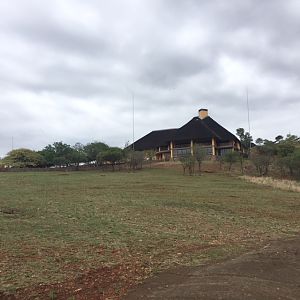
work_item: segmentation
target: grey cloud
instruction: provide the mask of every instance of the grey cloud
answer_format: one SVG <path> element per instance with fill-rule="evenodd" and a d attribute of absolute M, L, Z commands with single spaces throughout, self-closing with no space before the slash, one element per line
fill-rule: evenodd
<path fill-rule="evenodd" d="M 14 0 L 0 3 L 0 81 L 1 93 L 0 102 L 1 122 L 6 125 L 0 128 L 0 156 L 10 150 L 11 136 L 15 136 L 15 145 L 37 149 L 58 139 L 72 144 L 77 141 L 102 140 L 108 143 L 121 146 L 132 137 L 132 91 L 135 97 L 136 117 L 136 138 L 154 129 L 178 127 L 195 115 L 200 107 L 207 107 L 214 118 L 223 125 L 234 132 L 237 127 L 247 127 L 246 101 L 245 90 L 248 85 L 249 93 L 253 136 L 274 137 L 279 129 L 276 123 L 278 112 L 284 110 L 285 123 L 278 133 L 284 134 L 289 132 L 300 134 L 297 120 L 300 109 L 299 97 L 300 51 L 299 33 L 300 23 L 300 6 L 297 0 L 241 1 L 237 0 L 223 1 L 173 0 L 148 2 L 132 0 L 124 2 L 116 0 L 107 2 L 91 1 L 43 1 L 31 0 L 21 1 Z"/>
<path fill-rule="evenodd" d="M 146 63 L 141 70 L 140 78 L 142 82 L 145 82 L 155 86 L 162 86 L 167 88 L 176 86 L 178 81 L 182 78 L 192 76 L 198 73 L 204 72 L 208 70 L 214 66 L 210 65 L 208 61 L 201 61 L 201 55 L 194 57 L 190 57 L 189 55 L 182 53 L 167 53 L 163 54 L 159 53 L 155 53 L 153 54 L 149 54 L 142 59 Z"/>
<path fill-rule="evenodd" d="M 72 53 L 78 53 L 87 56 L 91 55 L 100 56 L 108 53 L 114 49 L 112 45 L 110 45 L 108 39 L 99 35 L 92 34 L 86 30 L 73 31 L 72 28 L 66 28 L 55 22 L 51 23 L 42 23 L 38 28 L 35 23 L 23 24 L 19 24 L 17 27 L 13 28 L 16 33 L 21 38 L 25 36 L 28 42 L 30 42 L 49 48 L 45 50 L 58 51 Z"/>

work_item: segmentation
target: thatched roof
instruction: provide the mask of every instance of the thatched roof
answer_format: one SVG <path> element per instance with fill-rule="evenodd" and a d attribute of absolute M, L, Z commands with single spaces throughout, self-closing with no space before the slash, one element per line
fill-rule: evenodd
<path fill-rule="evenodd" d="M 134 148 L 137 150 L 143 150 L 154 149 L 160 146 L 166 146 L 172 141 L 176 143 L 181 143 L 188 142 L 192 140 L 196 142 L 210 142 L 213 137 L 218 141 L 216 142 L 238 141 L 237 137 L 223 127 L 210 117 L 209 116 L 201 120 L 198 116 L 193 118 L 187 123 L 178 129 L 170 129 L 153 131 L 138 140 L 134 144 Z"/>

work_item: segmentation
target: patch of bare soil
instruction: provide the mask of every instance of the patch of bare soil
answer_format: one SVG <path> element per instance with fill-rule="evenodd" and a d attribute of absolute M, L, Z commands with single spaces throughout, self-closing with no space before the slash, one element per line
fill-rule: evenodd
<path fill-rule="evenodd" d="M 52 299 L 50 300 L 85 300 L 118 299 L 133 285 L 135 285 L 144 278 L 146 270 L 142 266 L 133 264 L 129 265 L 121 265 L 110 267 L 104 267 L 100 269 L 91 270 L 74 279 L 69 280 L 59 283 L 46 285 L 42 284 L 41 285 L 20 289 L 10 293 L 0 293 L 0 299 L 11 300 Z"/>
<path fill-rule="evenodd" d="M 136 285 L 149 275 L 147 268 L 137 264 L 127 264 L 101 268 L 88 271 L 74 279 L 70 279 L 60 283 L 45 285 L 43 284 L 26 288 L 19 289 L 10 293 L 0 293 L 0 299 L 11 300 L 47 299 L 58 300 L 75 300 L 118 299 L 124 298 L 125 300 L 140 299 L 198 299 L 213 300 L 218 299 L 229 300 L 253 299 L 257 300 L 280 299 L 300 299 L 300 237 L 275 241 L 265 245 L 262 249 L 250 252 L 237 258 L 218 263 L 196 267 L 181 267 L 161 273 L 139 285 Z M 128 294 L 124 296 L 130 290 Z"/>
<path fill-rule="evenodd" d="M 218 299 L 229 300 L 253 299 L 257 300 L 280 299 L 300 299 L 300 237 L 292 239 L 280 240 L 269 243 L 259 251 L 254 251 L 231 260 L 216 264 L 207 266 L 188 268 L 179 268 L 160 274 L 153 278 L 147 280 L 134 290 L 129 293 L 124 299 L 128 300 L 139 299 L 198 299 L 213 300 Z"/>

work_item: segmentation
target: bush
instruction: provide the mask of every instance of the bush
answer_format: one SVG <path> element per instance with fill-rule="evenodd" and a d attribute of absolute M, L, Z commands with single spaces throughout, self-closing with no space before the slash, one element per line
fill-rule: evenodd
<path fill-rule="evenodd" d="M 272 157 L 270 155 L 266 154 L 258 153 L 260 152 L 256 151 L 251 154 L 251 160 L 260 176 L 264 176 L 268 175 L 268 173 L 271 162 Z"/>
<path fill-rule="evenodd" d="M 123 150 L 117 147 L 112 147 L 99 153 L 98 154 L 96 157 L 97 161 L 97 163 L 101 165 L 102 164 L 106 162 L 109 162 L 112 166 L 114 172 L 115 169 L 115 165 L 121 162 L 124 156 L 123 155 Z"/>
<path fill-rule="evenodd" d="M 143 166 L 144 156 L 144 152 L 142 151 L 135 151 L 131 150 L 127 152 L 127 159 L 129 166 L 129 168 L 134 170 L 140 168 L 141 170 Z"/>
<path fill-rule="evenodd" d="M 9 152 L 5 158 L 1 161 L 1 165 L 5 165 L 6 166 L 19 168 L 32 167 L 39 167 L 44 166 L 45 162 L 43 156 L 36 152 L 29 149 L 21 148 L 20 149 L 16 149 Z"/>
<path fill-rule="evenodd" d="M 287 169 L 289 170 L 290 176 L 295 178 L 300 179 L 300 149 L 298 149 L 293 153 L 284 158 L 284 163 Z"/>
<path fill-rule="evenodd" d="M 232 165 L 238 161 L 239 157 L 240 156 L 238 152 L 227 152 L 223 157 L 223 161 L 228 164 L 228 168 L 230 172 L 232 168 Z"/>
<path fill-rule="evenodd" d="M 186 173 L 186 169 L 187 171 L 188 169 L 189 175 L 195 174 L 194 173 L 195 157 L 190 154 L 186 154 L 188 155 L 181 156 L 179 159 L 182 165 L 184 174 Z"/>
<path fill-rule="evenodd" d="M 207 154 L 205 149 L 199 145 L 196 145 L 194 148 L 194 155 L 195 159 L 198 163 L 198 168 L 200 174 L 201 171 L 201 167 L 202 163 L 206 158 Z"/>
<path fill-rule="evenodd" d="M 90 143 L 83 147 L 85 154 L 86 152 L 87 158 L 87 159 L 89 162 L 97 160 L 97 155 L 100 153 L 109 149 L 109 146 L 106 144 L 102 142 L 92 142 L 94 143 Z"/>

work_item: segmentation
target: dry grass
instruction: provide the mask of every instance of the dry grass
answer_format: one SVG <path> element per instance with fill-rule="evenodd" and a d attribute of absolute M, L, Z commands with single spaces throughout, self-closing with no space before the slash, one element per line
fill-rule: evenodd
<path fill-rule="evenodd" d="M 141 277 L 179 265 L 198 265 L 204 262 L 234 256 L 268 240 L 297 234 L 300 229 L 300 194 L 255 185 L 235 177 L 222 174 L 203 172 L 201 176 L 183 176 L 180 164 L 179 168 L 147 169 L 137 172 L 50 172 L 0 173 L 0 292 L 12 292 L 19 288 L 26 288 L 69 281 L 96 270 L 107 270 L 105 276 L 117 274 L 126 276 L 120 272 L 131 265 L 133 281 L 140 281 Z M 107 281 L 111 289 L 118 290 L 114 282 L 122 282 L 109 277 Z M 29 293 L 28 297 L 18 299 L 38 299 Z M 50 299 L 44 296 L 39 299 Z"/>
<path fill-rule="evenodd" d="M 245 176 L 241 176 L 241 178 L 249 182 L 255 183 L 257 184 L 264 185 L 276 188 L 283 190 L 287 190 L 291 191 L 300 192 L 300 186 L 298 182 L 290 180 L 284 180 L 276 179 L 269 177 L 263 177 Z"/>

